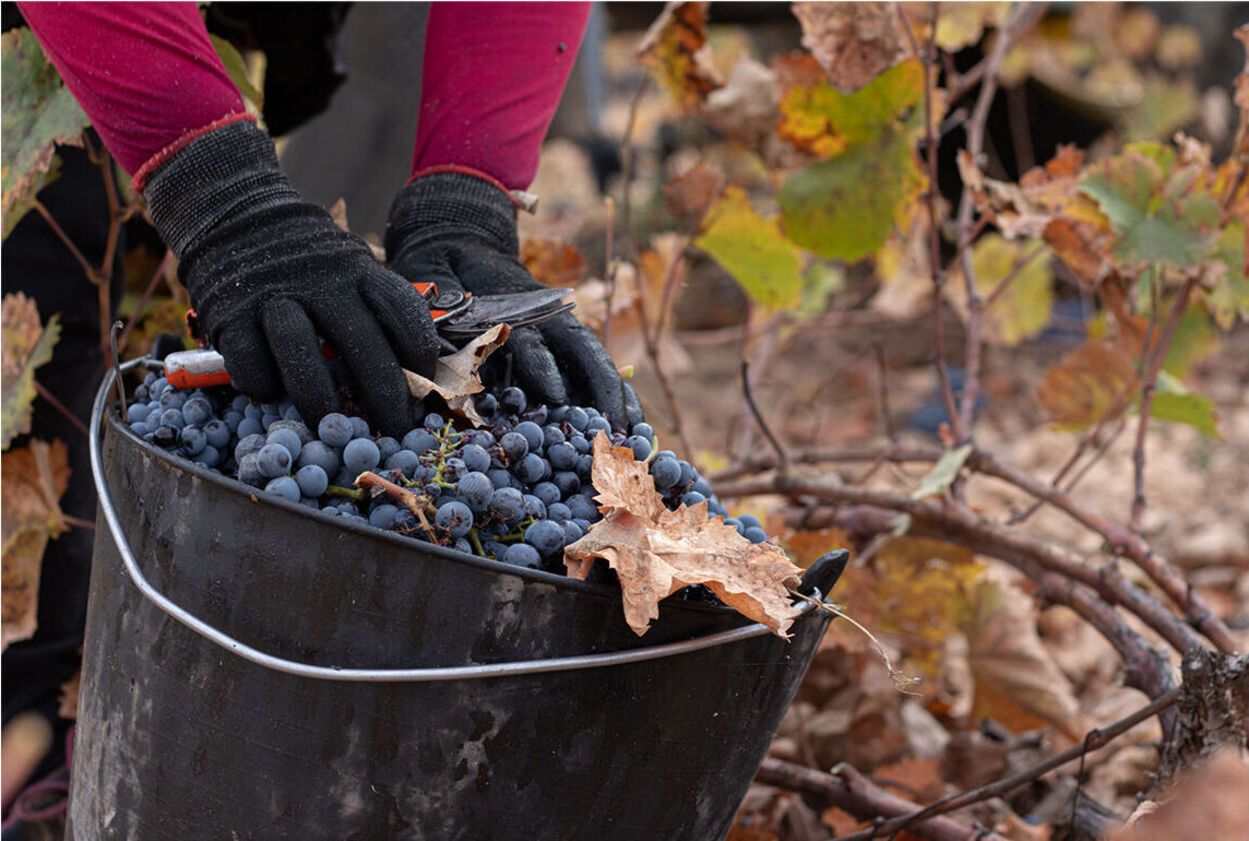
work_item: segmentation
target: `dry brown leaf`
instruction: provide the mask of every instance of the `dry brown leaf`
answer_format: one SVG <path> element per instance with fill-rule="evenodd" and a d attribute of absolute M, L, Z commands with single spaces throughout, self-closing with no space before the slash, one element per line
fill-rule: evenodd
<path fill-rule="evenodd" d="M 613 447 L 602 432 L 594 440 L 592 478 L 604 519 L 593 525 L 586 536 L 565 549 L 565 565 L 571 578 L 585 580 L 598 557 L 607 560 L 620 578 L 626 621 L 641 636 L 659 614 L 659 601 L 687 586 L 703 583 L 726 604 L 784 638 L 800 609 L 792 603 L 787 586 L 796 582 L 801 570 L 790 563 L 781 548 L 769 543 L 751 544 L 720 518 L 709 519 L 706 502 L 669 511 L 663 503 L 644 462 L 637 461 L 628 447 Z"/>
<path fill-rule="evenodd" d="M 828 528 L 790 532 L 781 541 L 799 567 L 807 569 L 818 559 L 832 549 L 852 546 L 852 540 L 843 530 L 834 527 Z"/>
<path fill-rule="evenodd" d="M 345 201 L 345 197 L 340 197 L 328 208 L 328 212 L 332 220 L 339 228 L 345 232 L 350 232 Z"/>
<path fill-rule="evenodd" d="M 1069 429 L 1081 429 L 1105 419 L 1114 419 L 1129 407 L 1138 372 L 1121 348 L 1102 342 L 1088 342 L 1072 351 L 1047 369 L 1037 391 L 1037 399 L 1058 426 Z"/>
<path fill-rule="evenodd" d="M 529 238 L 525 240 L 521 246 L 520 259 L 530 273 L 543 284 L 551 287 L 570 288 L 577 286 L 585 272 L 585 261 L 575 245 L 557 240 Z"/>
<path fill-rule="evenodd" d="M 779 111 L 780 89 L 775 71 L 748 57 L 737 62 L 731 70 L 727 83 L 708 95 L 700 113 L 708 124 L 726 136 L 752 147 L 760 147 L 771 139 Z"/>
<path fill-rule="evenodd" d="M 52 359 L 54 347 L 60 335 L 60 324 L 54 314 L 43 327 L 35 300 L 19 292 L 4 296 L 2 305 L 3 351 L 0 369 L 0 447 L 7 448 L 14 438 L 30 431 L 32 403 L 36 395 L 35 370 Z"/>
<path fill-rule="evenodd" d="M 802 2 L 793 4 L 793 10 L 803 29 L 802 44 L 813 53 L 825 70 L 832 85 L 844 92 L 854 92 L 884 71 L 913 55 L 910 38 L 903 27 L 894 4 L 881 2 L 829 3 Z"/>
<path fill-rule="evenodd" d="M 58 503 L 68 484 L 69 474 L 66 445 L 58 439 L 50 443 L 31 439 L 29 446 L 3 453 L 4 492 L 2 498 L 3 547 L 2 574 L 3 583 L 1 651 L 12 642 L 29 638 L 35 631 L 41 563 L 48 540 L 57 537 L 67 529 Z"/>
<path fill-rule="evenodd" d="M 1230 751 L 1217 754 L 1204 764 L 1183 776 L 1161 803 L 1146 802 L 1126 827 L 1111 833 L 1110 841 L 1242 841 L 1249 832 L 1249 762 Z"/>
<path fill-rule="evenodd" d="M 719 196 L 725 182 L 725 175 L 719 170 L 701 163 L 697 163 L 682 174 L 668 181 L 663 188 L 665 205 L 669 213 L 685 228 L 696 231 L 708 210 Z"/>
<path fill-rule="evenodd" d="M 708 95 L 724 83 L 712 62 L 706 35 L 706 13 L 708 4 L 703 2 L 668 3 L 659 17 L 647 31 L 635 54 L 637 61 L 653 71 L 684 112 L 696 110 Z"/>
<path fill-rule="evenodd" d="M 486 423 L 477 413 L 472 395 L 481 392 L 484 388 L 479 375 L 480 367 L 492 353 L 505 343 L 510 333 L 510 328 L 505 324 L 500 324 L 481 334 L 455 353 L 440 357 L 437 362 L 433 381 L 410 371 L 404 371 L 410 392 L 415 399 L 420 400 L 432 392 L 442 396 L 452 411 L 468 419 L 478 427 Z"/>
<path fill-rule="evenodd" d="M 1016 732 L 1033 729 L 1042 722 L 1051 723 L 1072 738 L 1079 739 L 1087 728 L 1070 683 L 1041 643 L 1036 627 L 1036 609 L 1031 597 L 991 568 L 981 580 L 975 595 L 972 616 L 965 630 L 969 641 L 968 657 L 975 684 L 974 718 L 990 717 Z"/>

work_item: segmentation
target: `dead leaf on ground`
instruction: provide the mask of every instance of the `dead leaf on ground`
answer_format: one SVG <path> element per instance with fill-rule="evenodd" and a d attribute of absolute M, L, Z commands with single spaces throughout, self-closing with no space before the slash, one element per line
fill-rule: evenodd
<path fill-rule="evenodd" d="M 1148 801 L 1139 808 L 1127 827 L 1118 830 L 1110 836 L 1112 841 L 1243 841 L 1249 822 L 1249 762 L 1228 751 L 1217 754 L 1206 763 L 1183 776 L 1162 802 Z"/>
<path fill-rule="evenodd" d="M 3 545 L 2 575 L 3 581 L 3 622 L 0 651 L 13 642 L 29 638 L 36 629 L 39 584 L 42 559 L 48 540 L 57 537 L 67 529 L 59 502 L 67 487 L 70 473 L 66 445 L 58 439 L 50 443 L 33 439 L 27 447 L 7 452 L 3 456 L 4 491 L 2 501 Z"/>
<path fill-rule="evenodd" d="M 724 172 L 702 163 L 696 163 L 682 174 L 668 181 L 663 190 L 665 205 L 671 215 L 684 227 L 690 230 L 696 230 L 709 209 L 719 196 L 725 182 Z"/>
<path fill-rule="evenodd" d="M 6 449 L 14 438 L 30 431 L 32 405 L 36 395 L 35 369 L 51 360 L 54 347 L 60 335 L 60 325 L 55 315 L 49 318 L 46 326 L 42 326 L 35 301 L 20 292 L 4 296 L 0 309 L 3 332 L 3 357 L 0 373 L 0 447 Z"/>
<path fill-rule="evenodd" d="M 663 503 L 644 462 L 637 461 L 628 447 L 612 447 L 606 435 L 601 433 L 594 440 L 592 478 L 604 519 L 593 525 L 585 537 L 565 549 L 565 565 L 571 578 L 585 580 L 598 557 L 607 560 L 620 578 L 626 621 L 639 636 L 645 633 L 651 621 L 659 616 L 659 601 L 689 585 L 704 584 L 726 604 L 783 637 L 801 610 L 791 602 L 787 584 L 795 583 L 802 570 L 790 563 L 781 548 L 769 543 L 752 544 L 718 517 L 709 519 L 706 502 L 669 511 Z"/>
<path fill-rule="evenodd" d="M 484 390 L 479 373 L 480 367 L 492 353 L 505 343 L 510 333 L 510 328 L 505 324 L 500 324 L 481 334 L 455 353 L 440 357 L 437 362 L 433 381 L 410 371 L 404 371 L 410 392 L 415 399 L 421 400 L 431 392 L 437 393 L 445 400 L 452 411 L 468 419 L 476 426 L 485 425 L 485 421 L 477 414 L 472 396 Z"/>
<path fill-rule="evenodd" d="M 708 4 L 703 2 L 668 3 L 646 33 L 635 54 L 638 62 L 652 70 L 683 111 L 689 112 L 698 108 L 708 94 L 720 87 L 723 82 L 711 59 L 706 33 L 706 13 Z"/>
<path fill-rule="evenodd" d="M 817 58 L 834 86 L 845 92 L 851 92 L 865 85 L 884 71 L 913 55 L 910 38 L 903 26 L 894 4 L 878 2 L 834 3 L 794 3 L 793 10 L 803 29 L 802 42 Z"/>
<path fill-rule="evenodd" d="M 521 246 L 520 259 L 530 273 L 543 284 L 551 287 L 570 288 L 577 286 L 585 272 L 585 260 L 574 245 L 559 240 L 530 238 L 525 240 Z"/>
<path fill-rule="evenodd" d="M 1042 723 L 1050 723 L 1073 739 L 1081 738 L 1085 730 L 1085 720 L 1070 683 L 1041 643 L 1036 628 L 1036 609 L 1031 597 L 991 567 L 978 585 L 973 601 L 973 613 L 965 629 L 969 642 L 968 658 L 975 684 L 974 718 L 988 717 L 1017 732 L 1035 728 Z"/>

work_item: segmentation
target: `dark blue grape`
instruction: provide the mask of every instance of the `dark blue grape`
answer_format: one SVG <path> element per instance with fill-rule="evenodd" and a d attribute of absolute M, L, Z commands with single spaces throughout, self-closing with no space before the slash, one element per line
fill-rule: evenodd
<path fill-rule="evenodd" d="M 706 497 L 701 492 L 695 491 L 690 491 L 683 495 L 681 499 L 681 504 L 690 507 L 706 501 Z"/>
<path fill-rule="evenodd" d="M 527 407 L 527 399 L 525 394 L 520 388 L 514 387 L 509 387 L 504 389 L 498 396 L 498 406 L 501 411 L 507 414 L 514 415 L 519 415 L 524 412 Z"/>
<path fill-rule="evenodd" d="M 236 433 L 240 438 L 247 437 L 254 435 L 263 435 L 264 430 L 262 425 L 258 419 L 246 418 L 239 423 Z"/>
<path fill-rule="evenodd" d="M 571 511 L 566 504 L 557 501 L 546 505 L 547 518 L 559 522 L 570 520 L 572 519 Z"/>
<path fill-rule="evenodd" d="M 289 474 L 293 460 L 287 447 L 275 443 L 264 445 L 257 453 L 257 465 L 262 475 L 269 479 Z"/>
<path fill-rule="evenodd" d="M 508 487 L 496 489 L 492 496 L 489 507 L 490 514 L 508 523 L 519 521 L 525 514 L 524 498 L 520 491 L 513 488 Z"/>
<path fill-rule="evenodd" d="M 349 442 L 343 450 L 343 464 L 349 470 L 357 474 L 371 470 L 377 466 L 380 460 L 380 451 L 376 444 L 367 438 L 358 438 Z"/>
<path fill-rule="evenodd" d="M 496 444 L 494 436 L 487 430 L 483 429 L 468 429 L 461 433 L 462 437 L 462 442 L 465 446 L 470 445 L 475 445 L 487 450 Z"/>
<path fill-rule="evenodd" d="M 580 434 L 575 434 L 569 438 L 569 442 L 579 454 L 590 454 L 592 447 L 590 441 Z"/>
<path fill-rule="evenodd" d="M 492 394 L 486 393 L 480 393 L 474 399 L 474 403 L 476 410 L 481 417 L 485 419 L 489 419 L 496 413 L 498 406 L 497 400 Z"/>
<path fill-rule="evenodd" d="M 527 517 L 540 520 L 546 518 L 546 508 L 541 499 L 531 494 L 524 494 L 522 497 L 525 514 Z"/>
<path fill-rule="evenodd" d="M 524 435 L 514 432 L 508 432 L 500 438 L 500 445 L 509 464 L 515 464 L 525 458 L 529 451 L 528 442 Z"/>
<path fill-rule="evenodd" d="M 589 455 L 582 455 L 578 457 L 576 472 L 582 479 L 588 481 L 592 475 L 593 458 Z"/>
<path fill-rule="evenodd" d="M 199 396 L 189 398 L 182 407 L 183 415 L 188 425 L 201 426 L 213 417 L 213 409 L 208 400 Z"/>
<path fill-rule="evenodd" d="M 298 469 L 295 475 L 295 479 L 303 496 L 319 497 L 326 493 L 329 482 L 328 475 L 324 468 L 316 464 L 306 464 Z"/>
<path fill-rule="evenodd" d="M 238 460 L 238 479 L 243 483 L 253 487 L 260 488 L 264 486 L 266 479 L 260 472 L 257 462 L 257 457 L 256 453 L 251 453 Z"/>
<path fill-rule="evenodd" d="M 494 488 L 498 489 L 511 487 L 513 478 L 507 470 L 499 468 L 492 468 L 485 473 L 491 481 Z"/>
<path fill-rule="evenodd" d="M 693 486 L 693 492 L 697 492 L 705 498 L 710 496 L 713 493 L 711 487 L 708 481 L 704 477 L 698 476 Z"/>
<path fill-rule="evenodd" d="M 513 432 L 524 436 L 528 446 L 528 451 L 532 453 L 541 453 L 544 445 L 544 434 L 541 427 L 531 421 L 524 421 L 516 426 Z"/>
<path fill-rule="evenodd" d="M 353 438 L 368 438 L 370 435 L 370 429 L 366 420 L 357 416 L 353 416 L 348 419 L 351 425 Z"/>
<path fill-rule="evenodd" d="M 658 458 L 651 464 L 651 472 L 656 488 L 662 491 L 677 485 L 680 480 L 681 472 L 678 461 L 668 458 Z"/>
<path fill-rule="evenodd" d="M 344 448 L 352 439 L 353 433 L 351 421 L 348 417 L 339 413 L 329 413 L 318 424 L 317 434 L 321 441 L 333 447 Z"/>
<path fill-rule="evenodd" d="M 633 436 L 639 436 L 644 438 L 653 444 L 654 438 L 654 429 L 649 423 L 641 422 L 633 425 L 630 431 Z"/>
<path fill-rule="evenodd" d="M 537 549 L 525 543 L 517 543 L 507 547 L 501 560 L 512 565 L 529 568 L 534 568 L 540 565 L 541 558 Z"/>
<path fill-rule="evenodd" d="M 370 524 L 377 528 L 387 530 L 392 528 L 399 512 L 399 508 L 392 504 L 383 504 L 376 507 L 369 515 L 369 520 Z"/>
<path fill-rule="evenodd" d="M 745 528 L 760 527 L 761 529 L 761 523 L 758 518 L 751 514 L 743 514 L 738 518 Z"/>
<path fill-rule="evenodd" d="M 484 473 L 490 469 L 491 460 L 490 456 L 484 448 L 476 444 L 467 444 L 460 449 L 459 456 L 464 462 L 469 471 Z"/>
<path fill-rule="evenodd" d="M 549 520 L 539 520 L 528 527 L 524 533 L 524 542 L 534 547 L 541 555 L 549 557 L 563 550 L 565 539 L 565 531 L 561 525 Z"/>
<path fill-rule="evenodd" d="M 279 428 L 275 429 L 271 428 L 266 437 L 266 443 L 280 445 L 286 448 L 290 454 L 293 461 L 299 457 L 302 448 L 302 445 L 298 435 L 292 429 Z"/>
<path fill-rule="evenodd" d="M 203 430 L 207 438 L 208 443 L 219 450 L 223 450 L 228 446 L 231 436 L 230 429 L 223 420 L 213 419 L 204 424 Z"/>
<path fill-rule="evenodd" d="M 473 512 L 479 514 L 485 512 L 495 491 L 490 479 L 482 472 L 467 472 L 457 483 L 457 492 Z"/>
<path fill-rule="evenodd" d="M 571 443 L 557 443 L 548 448 L 546 455 L 552 466 L 556 470 L 575 470 L 578 459 L 579 453 Z"/>
<path fill-rule="evenodd" d="M 595 522 L 601 517 L 594 502 L 588 496 L 577 494 L 568 498 L 565 503 L 569 509 L 574 519 Z"/>
<path fill-rule="evenodd" d="M 534 486 L 533 490 L 533 494 L 539 498 L 549 509 L 552 504 L 559 502 L 562 496 L 557 486 L 548 481 L 543 481 Z"/>
<path fill-rule="evenodd" d="M 198 455 L 193 457 L 195 463 L 210 468 L 218 466 L 221 462 L 221 455 L 213 446 L 205 446 Z"/>
<path fill-rule="evenodd" d="M 186 426 L 179 432 L 179 439 L 180 443 L 188 456 L 195 456 L 202 452 L 208 444 L 207 435 L 199 428 L 195 426 Z"/>
<path fill-rule="evenodd" d="M 287 476 L 281 476 L 270 480 L 265 486 L 265 492 L 273 494 L 292 502 L 298 503 L 301 497 L 299 487 L 295 480 Z"/>
<path fill-rule="evenodd" d="M 571 545 L 584 536 L 584 532 L 576 522 L 570 520 L 562 523 L 565 534 L 565 546 Z"/>
<path fill-rule="evenodd" d="M 446 423 L 445 419 L 439 413 L 428 413 L 423 420 L 423 425 L 427 430 L 439 432 L 445 427 Z"/>
<path fill-rule="evenodd" d="M 131 403 L 127 408 L 127 421 L 132 424 L 144 421 L 152 411 L 150 407 L 145 403 Z"/>
<path fill-rule="evenodd" d="M 678 465 L 680 469 L 680 476 L 676 486 L 686 488 L 693 484 L 698 477 L 697 471 L 686 461 L 682 460 L 678 460 Z"/>
<path fill-rule="evenodd" d="M 399 441 L 392 437 L 386 436 L 377 439 L 376 443 L 379 450 L 381 463 L 385 463 L 389 458 L 402 449 Z"/>
<path fill-rule="evenodd" d="M 576 473 L 569 471 L 562 471 L 554 474 L 551 480 L 554 485 L 559 489 L 562 498 L 566 499 L 578 493 L 581 488 L 581 481 Z"/>
<path fill-rule="evenodd" d="M 586 429 L 587 436 L 592 438 L 600 431 L 604 432 L 610 435 L 611 431 L 610 423 L 604 418 L 600 417 L 593 417 L 587 422 Z"/>
<path fill-rule="evenodd" d="M 179 430 L 186 425 L 184 417 L 180 409 L 176 408 L 168 408 L 161 413 L 160 420 L 160 425 L 172 427 Z"/>
<path fill-rule="evenodd" d="M 341 468 L 341 460 L 337 451 L 329 445 L 319 440 L 315 440 L 302 447 L 297 462 L 298 466 L 316 465 L 322 468 L 328 476 L 336 475 Z"/>
<path fill-rule="evenodd" d="M 767 535 L 761 527 L 753 526 L 746 529 L 743 535 L 745 538 L 756 544 L 767 540 Z"/>
<path fill-rule="evenodd" d="M 586 431 L 590 418 L 588 414 L 583 408 L 573 406 L 569 408 L 566 415 L 565 420 L 571 427 L 579 431 Z"/>
<path fill-rule="evenodd" d="M 453 539 L 465 536 L 473 526 L 474 520 L 473 513 L 466 504 L 457 500 L 451 500 L 440 506 L 435 515 L 435 522 L 438 527 L 449 534 Z"/>
<path fill-rule="evenodd" d="M 413 429 L 404 436 L 401 443 L 403 449 L 410 450 L 418 454 L 438 448 L 438 442 L 435 436 L 425 429 Z"/>
<path fill-rule="evenodd" d="M 398 470 L 407 478 L 412 479 L 419 465 L 419 457 L 412 450 L 400 449 L 385 460 L 384 465 L 387 470 Z"/>
<path fill-rule="evenodd" d="M 516 465 L 513 470 L 514 474 L 523 482 L 528 485 L 535 484 L 544 478 L 546 471 L 546 462 L 540 457 L 534 454 L 527 454 Z"/>
<path fill-rule="evenodd" d="M 267 433 L 273 425 L 281 421 L 281 416 L 276 414 L 265 414 L 261 419 L 261 426 Z"/>
<path fill-rule="evenodd" d="M 650 440 L 641 436 L 635 435 L 627 438 L 625 443 L 633 452 L 635 460 L 644 461 L 650 455 L 651 447 Z"/>
<path fill-rule="evenodd" d="M 566 437 L 561 429 L 555 425 L 548 425 L 543 428 L 543 446 L 548 452 L 551 446 L 566 442 Z"/>

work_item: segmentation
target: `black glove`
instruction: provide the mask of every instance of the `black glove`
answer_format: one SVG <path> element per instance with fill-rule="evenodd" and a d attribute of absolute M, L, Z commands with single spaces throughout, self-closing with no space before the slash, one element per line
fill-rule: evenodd
<path fill-rule="evenodd" d="M 502 187 L 484 178 L 459 172 L 441 172 L 420 177 L 399 193 L 392 205 L 385 240 L 386 252 L 392 269 L 413 280 L 434 281 L 441 288 L 459 289 L 483 296 L 544 288 L 520 263 L 515 204 Z M 616 368 L 593 332 L 568 313 L 531 327 L 516 329 L 500 353 L 511 355 L 511 371 L 517 383 L 535 400 L 555 405 L 571 402 L 598 408 L 619 429 L 642 421 L 642 413 L 633 390 L 623 382 Z"/>
<path fill-rule="evenodd" d="M 339 228 L 323 208 L 303 201 L 280 170 L 271 140 L 251 122 L 236 122 L 204 134 L 160 164 L 142 189 L 156 228 L 180 261 L 179 274 L 188 289 L 205 336 L 222 354 L 236 387 L 258 400 L 273 401 L 284 391 L 313 429 L 323 415 L 339 409 L 338 393 L 318 344 L 319 334 L 345 362 L 372 424 L 388 435 L 400 436 L 412 426 L 409 393 L 400 366 L 430 377 L 438 354 L 438 341 L 426 302 L 406 281 L 377 263 L 365 242 Z"/>

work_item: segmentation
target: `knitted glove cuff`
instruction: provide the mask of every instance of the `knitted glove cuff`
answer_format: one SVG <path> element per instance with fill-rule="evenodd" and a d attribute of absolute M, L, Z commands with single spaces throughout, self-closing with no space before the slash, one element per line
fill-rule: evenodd
<path fill-rule="evenodd" d="M 219 224 L 247 215 L 300 201 L 299 196 L 279 168 L 272 140 L 251 121 L 233 121 L 202 133 L 175 151 L 144 175 L 143 191 L 153 223 L 166 243 L 180 260 Z"/>
<path fill-rule="evenodd" d="M 385 239 L 386 253 L 393 262 L 406 252 L 442 238 L 470 236 L 481 239 L 504 253 L 515 255 L 519 247 L 516 223 L 516 207 L 511 197 L 494 182 L 463 172 L 435 172 L 418 178 L 399 192 L 391 208 Z"/>

